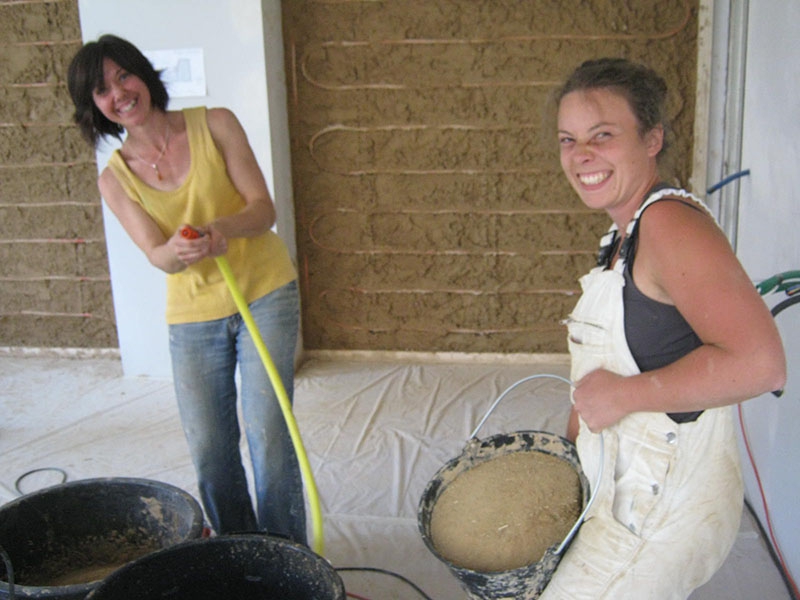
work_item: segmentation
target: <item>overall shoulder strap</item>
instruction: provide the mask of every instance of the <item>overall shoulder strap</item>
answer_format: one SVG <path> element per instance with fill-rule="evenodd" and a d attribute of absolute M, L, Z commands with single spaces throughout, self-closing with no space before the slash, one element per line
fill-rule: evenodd
<path fill-rule="evenodd" d="M 610 265 L 610 261 L 613 256 L 618 236 L 618 229 L 616 224 L 612 224 L 607 233 L 602 236 L 600 240 L 599 248 L 596 260 L 596 266 L 606 268 Z"/>
<path fill-rule="evenodd" d="M 680 198 L 692 201 L 693 205 L 699 210 L 703 210 L 716 222 L 713 215 L 706 205 L 699 198 L 687 191 L 679 188 L 663 187 L 649 195 L 636 212 L 626 228 L 626 236 L 621 248 L 618 261 L 615 267 L 619 266 L 620 272 L 633 247 L 635 239 L 635 235 L 639 220 L 643 212 L 654 203 L 664 199 Z"/>

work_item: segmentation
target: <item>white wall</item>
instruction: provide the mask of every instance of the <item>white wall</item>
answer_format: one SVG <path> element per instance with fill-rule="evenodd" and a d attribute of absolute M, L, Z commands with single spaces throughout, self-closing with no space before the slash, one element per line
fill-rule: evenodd
<path fill-rule="evenodd" d="M 78 0 L 83 41 L 92 41 L 104 33 L 112 33 L 127 39 L 144 51 L 189 48 L 203 48 L 207 96 L 192 98 L 178 98 L 170 101 L 170 109 L 199 105 L 228 107 L 236 113 L 245 128 L 278 209 L 277 233 L 286 241 L 294 257 L 294 224 L 288 152 L 288 139 L 279 0 L 124 0 Z M 126 375 L 171 376 L 167 330 L 164 319 L 165 299 L 165 275 L 151 266 L 130 240 L 111 212 L 103 206 L 115 310 L 123 368 Z M 97 154 L 98 168 L 102 170 L 116 144 L 101 146 Z"/>
<path fill-rule="evenodd" d="M 800 20 L 800 2 L 789 0 L 766 2 L 751 0 L 749 7 L 745 84 L 744 122 L 742 130 L 742 168 L 750 169 L 751 176 L 741 179 L 740 190 L 737 251 L 749 274 L 757 281 L 782 271 L 800 269 L 800 237 L 797 230 L 800 223 L 800 79 L 800 42 L 797 37 L 797 25 Z M 789 380 L 784 396 L 778 399 L 769 394 L 743 404 L 746 429 L 765 493 L 778 543 L 794 579 L 800 581 L 800 522 L 795 507 L 800 497 L 800 437 L 797 433 L 800 422 L 800 374 L 790 370 L 800 368 L 800 305 L 779 316 L 777 320 L 785 344 L 790 366 Z M 743 452 L 748 498 L 766 529 L 767 525 L 758 485 L 747 454 Z M 780 298 L 767 298 L 771 305 Z"/>

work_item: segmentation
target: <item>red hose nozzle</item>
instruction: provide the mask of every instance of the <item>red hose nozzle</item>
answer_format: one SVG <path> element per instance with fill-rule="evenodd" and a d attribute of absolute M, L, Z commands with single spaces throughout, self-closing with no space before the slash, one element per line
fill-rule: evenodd
<path fill-rule="evenodd" d="M 186 225 L 180 229 L 180 235 L 187 239 L 196 239 L 203 236 L 204 234 L 190 226 Z"/>

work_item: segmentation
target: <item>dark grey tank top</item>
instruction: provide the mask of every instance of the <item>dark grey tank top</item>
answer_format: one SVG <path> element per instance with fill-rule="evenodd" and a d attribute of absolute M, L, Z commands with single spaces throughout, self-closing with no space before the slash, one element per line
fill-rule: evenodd
<path fill-rule="evenodd" d="M 637 242 L 638 222 L 631 234 L 624 272 L 625 285 L 623 292 L 625 334 L 630 351 L 640 370 L 645 372 L 660 368 L 674 362 L 700 346 L 702 342 L 688 323 L 674 306 L 657 301 L 646 296 L 640 291 L 633 280 L 632 271 Z M 679 413 L 667 413 L 670 418 L 677 423 L 684 423 L 694 421 L 701 415 L 702 411 Z M 680 201 L 665 198 L 661 201 Z"/>

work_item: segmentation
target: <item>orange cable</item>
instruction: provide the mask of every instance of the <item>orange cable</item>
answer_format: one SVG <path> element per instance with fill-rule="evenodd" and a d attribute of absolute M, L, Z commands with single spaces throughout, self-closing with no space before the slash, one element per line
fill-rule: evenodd
<path fill-rule="evenodd" d="M 800 598 L 800 592 L 788 569 L 774 533 L 770 514 L 763 486 L 761 480 L 748 439 L 744 422 L 742 403 L 738 404 L 738 413 L 742 434 L 746 449 L 757 483 L 766 519 L 769 535 L 780 564 L 781 568 L 789 586 L 795 598 Z"/>

